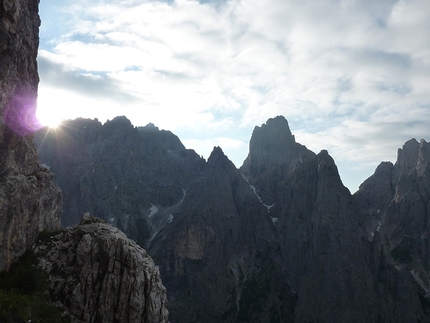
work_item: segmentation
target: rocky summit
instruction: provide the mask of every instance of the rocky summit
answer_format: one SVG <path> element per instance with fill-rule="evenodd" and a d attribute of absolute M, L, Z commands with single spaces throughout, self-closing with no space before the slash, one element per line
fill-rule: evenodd
<path fill-rule="evenodd" d="M 73 120 L 55 132 L 45 129 L 36 135 L 42 162 L 53 172 L 64 193 L 63 223 L 76 221 L 76 213 L 89 211 L 122 229 L 144 246 L 159 267 L 162 280 L 167 289 L 169 319 L 173 322 L 422 322 L 430 321 L 428 289 L 427 242 L 428 177 L 428 143 L 411 140 L 401 149 L 396 164 L 382 163 L 354 196 L 342 184 L 335 162 L 326 150 L 316 154 L 296 142 L 286 119 L 278 116 L 255 128 L 251 137 L 249 154 L 241 168 L 237 169 L 219 147 L 215 147 L 207 161 L 183 146 L 174 134 L 157 128 L 151 124 L 145 127 L 133 127 L 127 119 L 119 117 L 103 125 L 96 120 Z"/>

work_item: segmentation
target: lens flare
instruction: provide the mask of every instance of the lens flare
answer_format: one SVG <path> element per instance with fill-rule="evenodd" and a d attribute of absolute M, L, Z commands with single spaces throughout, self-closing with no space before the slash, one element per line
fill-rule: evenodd
<path fill-rule="evenodd" d="M 33 133 L 43 127 L 43 126 L 39 121 L 36 116 L 36 106 L 37 108 L 36 99 L 34 96 L 26 96 L 14 95 L 10 100 L 7 105 L 5 109 L 4 117 L 4 121 L 7 126 L 16 133 L 23 136 Z"/>
<path fill-rule="evenodd" d="M 38 109 L 36 115 L 38 120 L 42 126 L 52 128 L 56 128 L 61 125 L 62 120 L 56 115 L 49 111 Z"/>

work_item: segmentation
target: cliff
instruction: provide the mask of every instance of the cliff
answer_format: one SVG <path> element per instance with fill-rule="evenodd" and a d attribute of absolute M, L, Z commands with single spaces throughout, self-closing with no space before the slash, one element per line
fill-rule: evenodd
<path fill-rule="evenodd" d="M 397 161 L 394 165 L 386 162 L 380 164 L 373 175 L 362 184 L 354 197 L 367 223 L 367 232 L 370 240 L 377 235 L 381 237 L 380 245 L 388 256 L 391 263 L 402 270 L 410 273 L 418 287 L 420 299 L 424 304 L 430 305 L 428 297 L 430 289 L 429 261 L 430 235 L 430 228 L 428 220 L 430 215 L 430 144 L 424 140 L 418 141 L 412 138 L 402 146 L 398 151 Z M 430 313 L 429 306 L 427 312 Z"/>
<path fill-rule="evenodd" d="M 65 122 L 56 132 L 44 129 L 36 134 L 35 139 L 39 146 L 40 158 L 56 176 L 56 181 L 63 190 L 64 202 L 62 225 L 66 226 L 79 223 L 80 214 L 88 212 L 97 217 L 102 218 L 123 231 L 142 246 L 146 246 L 147 241 L 159 230 L 160 226 L 167 222 L 170 214 L 169 208 L 179 203 L 190 186 L 190 180 L 198 175 L 205 163 L 193 150 L 187 150 L 175 135 L 168 131 L 160 130 L 152 125 L 136 128 L 124 117 L 118 117 L 103 125 L 96 120 L 79 119 Z"/>
<path fill-rule="evenodd" d="M 169 308 L 173 319 L 180 322 L 240 322 L 291 321 L 296 300 L 288 282 L 279 255 L 279 247 L 273 222 L 267 211 L 241 174 L 224 154 L 219 147 L 215 147 L 202 171 L 192 181 L 184 199 L 173 213 L 173 221 L 157 233 L 148 246 L 148 251 L 160 266 L 161 273 L 172 303 Z"/>
<path fill-rule="evenodd" d="M 10 0 L 0 2 L 0 147 L 0 271 L 9 268 L 12 262 L 18 259 L 20 255 L 34 244 L 40 231 L 45 230 L 52 230 L 59 227 L 61 210 L 61 193 L 54 181 L 51 173 L 39 165 L 37 151 L 30 134 L 39 128 L 35 117 L 38 79 L 36 58 L 38 46 L 38 30 L 40 23 L 38 12 L 38 1 Z"/>
<path fill-rule="evenodd" d="M 266 124 L 255 129 L 251 139 L 249 156 L 241 170 L 247 173 L 250 184 L 254 185 L 264 204 L 275 204 L 270 209 L 271 216 L 277 218 L 276 227 L 281 250 L 282 259 L 292 288 L 297 291 L 297 302 L 294 314 L 295 322 L 366 322 L 389 321 L 398 322 L 423 320 L 426 316 L 421 306 L 416 286 L 412 284 L 412 277 L 407 271 L 397 272 L 382 251 L 380 245 L 368 243 L 362 214 L 358 210 L 348 189 L 343 186 L 334 161 L 325 150 L 315 155 L 295 142 L 283 117 L 268 120 Z M 265 163 L 262 147 L 271 147 L 272 154 L 280 153 L 284 157 L 275 163 Z M 399 298 L 399 294 L 409 296 Z M 266 201 L 266 197 L 275 200 Z"/>
<path fill-rule="evenodd" d="M 93 219 L 87 219 L 80 225 L 59 231 L 62 206 L 62 197 L 60 189 L 54 182 L 53 174 L 39 164 L 37 151 L 31 134 L 40 127 L 35 116 L 38 79 L 36 59 L 38 46 L 38 30 L 40 23 L 38 12 L 38 0 L 1 0 L 0 6 L 0 217 L 0 322 L 67 322 L 70 315 L 77 322 L 167 322 L 166 293 L 160 279 L 158 269 L 144 250 L 131 241 L 119 230 Z M 46 274 L 49 274 L 50 284 L 45 285 Z M 52 238 L 48 233 L 57 232 Z"/>

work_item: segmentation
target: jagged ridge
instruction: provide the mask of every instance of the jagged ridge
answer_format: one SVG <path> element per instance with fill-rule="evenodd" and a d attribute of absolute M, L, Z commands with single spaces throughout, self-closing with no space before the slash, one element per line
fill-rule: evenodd
<path fill-rule="evenodd" d="M 395 267 L 391 250 L 393 241 L 386 237 L 381 214 L 390 209 L 393 194 L 392 169 L 399 169 L 393 178 L 405 182 L 404 172 L 424 174 L 427 156 L 412 149 L 402 149 L 402 168 L 384 162 L 377 170 L 384 180 L 370 179 L 361 186 L 355 197 L 343 186 L 335 163 L 326 150 L 316 154 L 296 142 L 285 119 L 280 116 L 253 130 L 249 155 L 240 170 L 236 169 L 219 147 L 215 147 L 207 162 L 198 157 L 195 152 L 186 150 L 174 134 L 161 131 L 152 125 L 139 129 L 138 134 L 147 133 L 145 140 L 137 135 L 129 138 L 126 147 L 114 144 L 118 139 L 137 131 L 127 122 L 121 120 L 121 127 L 113 128 L 102 137 L 95 135 L 96 140 L 86 138 L 79 147 L 83 151 L 97 151 L 99 146 L 110 147 L 110 155 L 101 157 L 101 163 L 92 158 L 76 160 L 72 169 L 87 169 L 87 160 L 92 160 L 91 167 L 100 168 L 100 173 L 109 173 L 106 166 L 118 162 L 115 158 L 134 153 L 133 165 L 144 164 L 134 175 L 134 179 L 124 177 L 120 180 L 142 179 L 132 191 L 137 197 L 142 192 L 153 192 L 153 183 L 163 183 L 165 188 L 136 203 L 143 212 L 141 219 L 147 222 L 152 231 L 143 242 L 160 267 L 161 274 L 167 289 L 172 320 L 179 322 L 257 322 L 275 320 L 283 321 L 360 322 L 392 321 L 397 322 L 427 320 L 426 295 L 422 291 L 428 285 L 415 283 L 417 274 L 405 267 Z M 52 158 L 45 161 L 53 166 L 59 160 L 68 163 L 68 155 L 41 147 L 44 155 Z M 99 178 L 87 173 L 91 191 L 104 190 L 97 184 Z M 124 217 L 119 221 L 128 221 L 128 227 L 133 227 L 133 219 Z M 82 182 L 78 192 L 86 191 L 88 185 Z M 147 153 L 138 155 L 134 147 Z M 58 167 L 57 177 L 63 177 Z M 61 140 L 54 141 L 61 147 Z"/>

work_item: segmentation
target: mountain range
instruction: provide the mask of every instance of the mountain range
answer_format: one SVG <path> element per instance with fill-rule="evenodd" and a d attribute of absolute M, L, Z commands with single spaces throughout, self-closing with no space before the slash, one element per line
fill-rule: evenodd
<path fill-rule="evenodd" d="M 173 133 L 159 129 L 152 124 L 136 128 L 124 117 L 118 117 L 103 124 L 96 120 L 78 119 L 66 122 L 57 130 L 44 129 L 35 135 L 41 163 L 52 172 L 63 193 L 63 212 L 61 220 L 63 226 L 77 224 L 83 213 L 88 212 L 119 228 L 146 250 L 160 268 L 161 278 L 167 289 L 170 322 L 425 322 L 430 320 L 428 248 L 430 231 L 427 222 L 430 209 L 430 184 L 427 164 L 430 160 L 429 143 L 411 139 L 399 150 L 396 164 L 382 162 L 353 196 L 342 183 L 335 162 L 325 150 L 316 154 L 297 142 L 284 116 L 278 116 L 255 128 L 251 136 L 249 155 L 238 170 L 219 147 L 215 147 L 207 160 L 185 147 Z"/>

